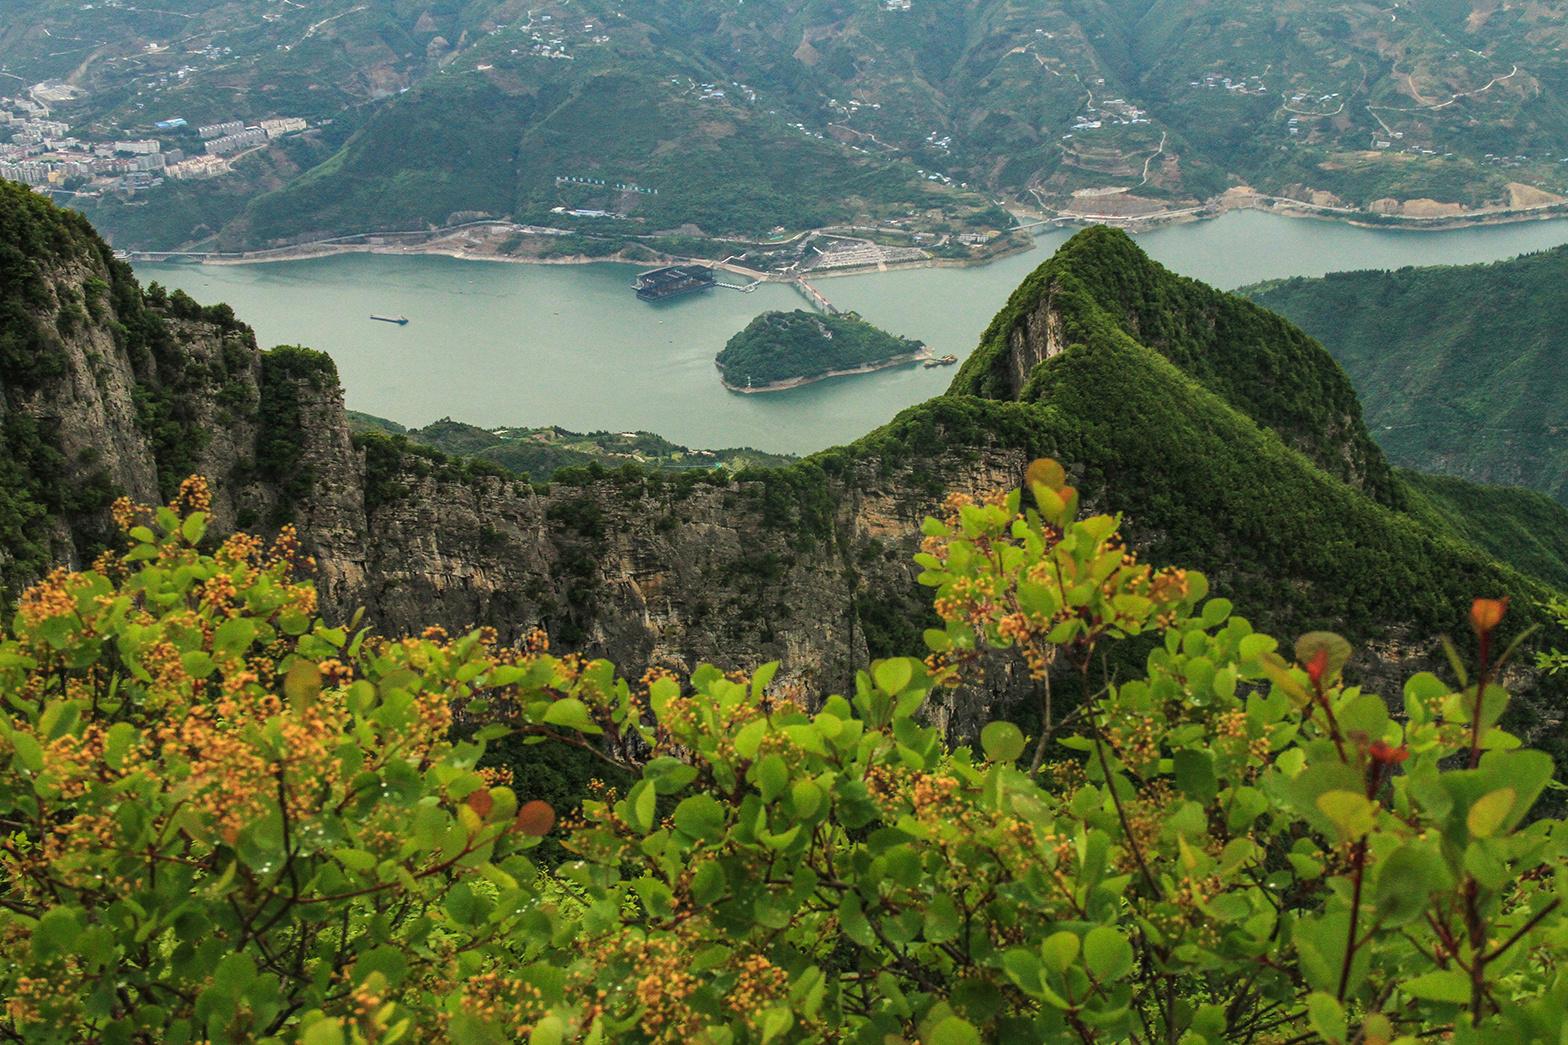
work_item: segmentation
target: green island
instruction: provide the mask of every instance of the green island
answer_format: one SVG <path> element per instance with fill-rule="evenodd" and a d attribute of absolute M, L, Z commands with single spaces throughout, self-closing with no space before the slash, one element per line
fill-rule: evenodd
<path fill-rule="evenodd" d="M 781 391 L 828 378 L 874 371 L 932 358 L 923 343 L 883 331 L 853 313 L 820 316 L 803 310 L 763 313 L 731 339 L 715 359 L 726 389 L 746 393 Z"/>

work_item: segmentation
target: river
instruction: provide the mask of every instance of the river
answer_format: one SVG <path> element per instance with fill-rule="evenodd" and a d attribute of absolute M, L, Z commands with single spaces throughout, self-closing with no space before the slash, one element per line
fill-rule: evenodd
<path fill-rule="evenodd" d="M 723 390 L 712 359 L 730 337 L 762 311 L 809 307 L 790 285 L 765 284 L 749 295 L 723 289 L 655 305 L 639 302 L 627 285 L 637 269 L 622 265 L 547 266 L 465 261 L 433 256 L 344 255 L 322 259 L 230 267 L 138 264 L 139 278 L 182 289 L 204 303 L 229 302 L 265 345 L 304 344 L 329 352 L 337 363 L 350 407 L 416 427 L 446 416 L 486 427 L 556 425 L 573 430 L 648 430 L 694 447 L 750 446 L 767 451 L 805 453 L 852 440 L 947 387 L 955 368 L 906 368 L 829 381 L 777 394 L 743 395 Z M 1169 226 L 1138 235 L 1140 245 L 1169 268 L 1227 289 L 1265 279 L 1340 270 L 1491 261 L 1568 242 L 1568 219 L 1433 232 L 1382 230 L 1240 210 L 1206 222 Z M 834 304 L 895 333 L 924 341 L 938 354 L 967 355 L 1012 290 L 1072 233 L 1058 229 L 1038 238 L 1037 249 L 980 267 L 911 270 L 813 280 Z M 400 327 L 368 320 L 372 313 L 407 315 L 411 323 Z"/>

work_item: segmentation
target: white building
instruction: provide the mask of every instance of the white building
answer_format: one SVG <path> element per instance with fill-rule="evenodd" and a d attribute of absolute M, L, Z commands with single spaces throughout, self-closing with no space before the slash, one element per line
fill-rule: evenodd
<path fill-rule="evenodd" d="M 253 147 L 265 143 L 268 139 L 267 132 L 258 127 L 244 130 L 205 142 L 206 152 L 210 155 L 225 155 Z"/>
<path fill-rule="evenodd" d="M 281 136 L 306 130 L 308 126 L 307 121 L 301 118 L 279 118 L 275 119 L 262 120 L 259 125 L 269 138 L 276 138 Z"/>
<path fill-rule="evenodd" d="M 244 130 L 244 124 L 238 120 L 211 125 L 201 126 L 198 130 L 198 135 L 203 139 L 219 138 L 237 133 Z"/>

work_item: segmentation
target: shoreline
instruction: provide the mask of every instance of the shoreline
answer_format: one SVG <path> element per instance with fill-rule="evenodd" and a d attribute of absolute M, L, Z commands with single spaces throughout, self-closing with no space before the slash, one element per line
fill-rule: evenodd
<path fill-rule="evenodd" d="M 726 390 L 743 395 L 764 394 L 786 391 L 834 378 L 873 373 L 937 358 L 929 348 L 923 346 L 919 351 L 898 356 L 880 362 L 849 369 L 829 371 L 821 374 L 790 379 L 761 386 L 743 387 L 733 385 L 721 374 L 721 383 Z"/>
<path fill-rule="evenodd" d="M 1101 224 L 1116 227 L 1135 235 L 1169 226 L 1212 220 L 1237 211 L 1254 210 L 1283 217 L 1339 223 L 1358 228 L 1403 232 L 1435 232 L 1568 219 L 1568 200 L 1523 208 L 1501 208 L 1431 216 L 1381 215 L 1368 211 L 1314 204 L 1294 198 L 1234 192 L 1224 197 L 1193 207 L 1131 215 L 1025 212 L 1030 219 L 1027 229 L 1083 228 Z M 762 282 L 791 283 L 799 276 L 763 272 L 725 261 L 696 257 L 667 256 L 659 260 L 625 258 L 621 251 L 608 255 L 523 256 L 470 250 L 442 240 L 469 226 L 511 224 L 489 221 L 416 235 L 430 236 L 427 241 L 407 244 L 322 242 L 232 254 L 171 251 L 124 251 L 124 257 L 133 263 L 190 263 L 215 266 L 265 265 L 312 260 L 351 254 L 415 257 L 445 257 L 460 261 L 523 265 L 570 266 L 592 264 L 649 265 L 699 263 Z M 939 258 L 874 264 L 803 273 L 812 280 L 929 268 L 977 268 L 1034 249 L 1033 234 L 1030 239 L 977 258 Z"/>

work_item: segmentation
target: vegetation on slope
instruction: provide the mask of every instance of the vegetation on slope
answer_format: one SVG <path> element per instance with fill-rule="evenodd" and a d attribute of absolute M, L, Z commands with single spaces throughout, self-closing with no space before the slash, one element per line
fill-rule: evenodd
<path fill-rule="evenodd" d="M 1568 504 L 1568 389 L 1561 376 L 1568 365 L 1568 301 L 1560 291 L 1568 282 L 1568 247 L 1487 265 L 1336 273 L 1320 279 L 1297 278 L 1251 287 L 1242 292 L 1316 336 L 1352 376 L 1375 437 L 1395 463 L 1424 471 L 1455 475 L 1483 482 L 1529 486 Z"/>
<path fill-rule="evenodd" d="M 1464 1043 L 1552 1040 L 1568 1015 L 1558 976 L 1568 925 L 1558 883 L 1568 867 L 1568 825 L 1537 808 L 1554 764 L 1506 729 L 1504 601 L 1475 598 L 1458 678 L 1410 677 L 1397 722 L 1383 697 L 1344 682 L 1350 643 L 1323 631 L 1286 644 L 1258 630 L 1196 570 L 1148 567 L 1123 545 L 1114 516 L 1080 514 L 1080 495 L 1054 460 L 1027 469 L 1031 498 L 956 499 L 927 523 L 919 564 L 940 618 L 914 656 L 877 661 L 844 696 L 773 685 L 774 669 L 621 679 L 613 665 L 436 629 L 397 642 L 319 618 L 290 533 L 271 548 L 240 534 L 205 553 L 207 488 L 195 479 L 158 511 L 117 506 L 132 549 L 97 571 L 56 574 L 28 592 L 0 647 L 0 824 L 1 1032 L 26 1042 L 190 1040 L 545 1042 L 886 1042 L 1178 1041 L 1210 1045 L 1266 1034 L 1303 1042 L 1445 1037 Z M 1039 731 L 991 721 L 975 745 L 954 746 L 921 717 L 985 652 L 1014 656 L 1043 705 Z M 489 757 L 496 740 L 526 764 L 531 740 L 581 749 L 614 770 L 564 817 Z M 1109 677 L 1106 653 L 1141 635 L 1150 651 L 1136 671 Z M 568 859 L 545 862 L 549 838 Z"/>
<path fill-rule="evenodd" d="M 1125 233 L 1103 226 L 1080 232 L 1018 287 L 956 376 L 949 393 L 1001 398 L 1034 398 L 1041 390 L 1029 387 L 1030 372 L 1020 372 L 1019 359 L 1042 360 L 1052 339 L 1056 348 L 1107 343 L 1130 338 L 1154 350 L 1230 404 L 1308 456 L 1316 465 L 1386 503 L 1397 504 L 1398 492 L 1391 471 L 1365 429 L 1355 392 L 1346 376 L 1315 341 L 1267 310 L 1172 272 L 1150 259 Z"/>
<path fill-rule="evenodd" d="M 1484 486 L 1451 476 L 1439 476 L 1401 469 L 1398 474 L 1404 487 L 1409 514 L 1437 532 L 1446 531 L 1526 575 L 1538 579 L 1560 591 L 1568 592 L 1568 508 L 1540 493 L 1516 487 Z"/>
<path fill-rule="evenodd" d="M 802 310 L 766 312 L 752 320 L 745 329 L 733 336 L 715 359 L 727 386 L 736 389 L 767 389 L 770 385 L 787 387 L 840 372 L 870 369 L 910 360 L 924 348 L 920 342 L 887 333 L 854 314 L 822 315 Z"/>

